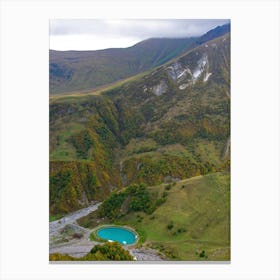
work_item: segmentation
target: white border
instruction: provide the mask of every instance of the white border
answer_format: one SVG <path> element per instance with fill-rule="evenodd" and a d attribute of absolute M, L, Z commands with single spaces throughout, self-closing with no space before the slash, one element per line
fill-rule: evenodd
<path fill-rule="evenodd" d="M 279 33 L 279 1 L 126 1 L 101 2 L 93 1 L 1 1 L 1 178 L 1 220 L 0 271 L 1 279 L 116 279 L 279 279 L 279 174 Z M 127 265 L 49 265 L 48 259 L 48 19 L 53 18 L 230 18 L 232 29 L 232 213 L 232 264 Z"/>

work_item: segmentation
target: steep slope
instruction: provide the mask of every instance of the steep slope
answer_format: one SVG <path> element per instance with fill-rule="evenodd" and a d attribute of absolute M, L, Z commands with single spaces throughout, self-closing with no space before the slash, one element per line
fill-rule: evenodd
<path fill-rule="evenodd" d="M 109 90 L 100 95 L 66 96 L 50 100 L 50 180 L 51 214 L 55 215 L 72 211 L 88 204 L 90 200 L 102 199 L 111 191 L 131 184 L 144 182 L 149 185 L 155 185 L 165 182 L 170 182 L 192 177 L 197 175 L 229 170 L 229 156 L 224 154 L 228 147 L 230 132 L 230 35 L 228 33 L 220 37 L 206 43 L 161 66 L 140 78 L 131 81 Z"/>
<path fill-rule="evenodd" d="M 50 59 L 49 64 L 49 83 L 51 95 L 77 91 L 82 91 L 97 88 L 129 77 L 142 72 L 146 71 L 163 64 L 183 53 L 203 43 L 221 36 L 230 31 L 230 24 L 216 27 L 200 37 L 196 38 L 153 38 L 145 40 L 129 48 L 109 49 L 94 51 L 58 51 L 50 50 L 49 55 Z"/>
<path fill-rule="evenodd" d="M 109 49 L 94 51 L 58 51 L 50 50 L 50 94 L 54 94 L 71 91 L 90 89 L 120 80 L 155 67 L 180 54 L 187 49 L 196 38 L 177 38 L 173 39 L 161 38 L 155 38 L 143 41 L 129 48 Z"/>
<path fill-rule="evenodd" d="M 230 24 L 224 24 L 226 25 L 219 26 L 209 31 L 196 40 L 196 43 L 200 45 L 210 40 L 214 39 L 223 35 L 229 32 L 230 32 Z"/>

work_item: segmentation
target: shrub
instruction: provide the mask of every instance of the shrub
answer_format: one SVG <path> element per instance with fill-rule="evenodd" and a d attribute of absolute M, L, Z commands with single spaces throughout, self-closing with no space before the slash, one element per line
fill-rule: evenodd
<path fill-rule="evenodd" d="M 133 258 L 129 253 L 129 252 L 124 249 L 123 248 L 119 243 L 115 242 L 106 242 L 105 244 L 101 245 L 97 245 L 93 247 L 89 254 L 88 254 L 83 258 L 86 260 L 99 260 L 97 259 L 106 260 L 133 260 Z"/>
<path fill-rule="evenodd" d="M 170 230 L 174 227 L 174 226 L 173 222 L 171 222 L 167 225 L 167 229 Z"/>
<path fill-rule="evenodd" d="M 103 203 L 99 209 L 98 212 L 99 217 L 106 217 L 112 220 L 116 219 L 121 217 L 121 208 L 124 202 L 128 200 L 128 212 L 135 212 L 142 211 L 148 214 L 153 213 L 156 209 L 158 207 L 166 201 L 166 197 L 162 197 L 157 199 L 154 199 L 147 189 L 146 185 L 142 184 L 135 184 L 130 186 L 125 190 L 121 192 L 116 193 L 116 192 L 112 193 Z M 140 219 L 138 218 L 137 222 L 141 222 L 142 218 Z"/>
<path fill-rule="evenodd" d="M 177 232 L 180 233 L 186 232 L 186 229 L 184 228 L 179 228 L 178 227 Z"/>
<path fill-rule="evenodd" d="M 119 193 L 112 193 L 102 204 L 100 208 L 98 213 L 100 217 L 104 217 L 103 216 L 107 217 L 112 220 L 113 219 L 115 219 L 119 214 L 121 206 L 124 201 L 126 197 L 125 193 L 123 192 Z"/>
<path fill-rule="evenodd" d="M 81 233 L 75 233 L 71 236 L 76 239 L 81 239 L 83 236 L 83 234 Z"/>
<path fill-rule="evenodd" d="M 145 211 L 149 208 L 151 200 L 149 193 L 145 185 L 141 184 L 139 185 L 135 185 L 131 186 L 128 190 L 128 193 L 132 195 L 132 198 L 129 205 L 129 209 L 133 211 Z"/>
<path fill-rule="evenodd" d="M 172 186 L 173 185 L 169 184 L 165 186 L 165 190 L 170 190 Z"/>
<path fill-rule="evenodd" d="M 200 258 L 207 258 L 206 252 L 203 250 L 202 250 L 199 255 Z"/>
<path fill-rule="evenodd" d="M 163 199 L 164 198 L 168 196 L 168 194 L 165 190 L 162 194 Z"/>
<path fill-rule="evenodd" d="M 86 261 L 84 260 L 91 261 L 96 261 L 101 260 L 108 261 L 115 260 L 119 261 L 126 260 L 133 260 L 133 258 L 130 254 L 129 252 L 122 248 L 122 246 L 116 242 L 106 242 L 105 244 L 101 245 L 97 245 L 91 249 L 91 251 L 85 256 L 80 258 L 76 258 L 68 255 L 63 255 L 58 253 L 52 254 L 49 257 L 50 261 Z"/>
<path fill-rule="evenodd" d="M 49 260 L 52 261 L 73 261 L 77 259 L 73 257 L 68 255 L 63 255 L 59 253 L 53 253 L 55 254 L 50 254 L 49 256 Z"/>

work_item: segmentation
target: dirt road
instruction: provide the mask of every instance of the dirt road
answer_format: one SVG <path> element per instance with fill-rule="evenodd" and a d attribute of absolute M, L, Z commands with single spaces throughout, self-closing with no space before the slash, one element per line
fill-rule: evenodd
<path fill-rule="evenodd" d="M 81 209 L 66 216 L 60 219 L 49 223 L 49 231 L 50 237 L 57 234 L 57 232 L 68 224 L 71 224 L 76 222 L 76 220 L 87 215 L 92 212 L 97 210 L 99 206 L 102 203 L 97 202 L 86 208 Z"/>

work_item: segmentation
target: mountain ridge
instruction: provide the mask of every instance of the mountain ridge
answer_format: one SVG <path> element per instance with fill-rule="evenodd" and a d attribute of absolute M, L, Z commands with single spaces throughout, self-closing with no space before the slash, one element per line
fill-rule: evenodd
<path fill-rule="evenodd" d="M 136 79 L 140 79 L 140 78 L 150 74 L 151 73 L 156 72 L 163 67 L 167 66 L 173 62 L 176 61 L 192 52 L 201 47 L 201 45 L 197 45 L 192 48 L 186 51 L 178 56 L 171 59 L 163 64 L 151 69 L 146 71 L 115 82 L 102 86 L 92 89 L 85 89 L 85 90 L 69 92 L 50 96 L 50 100 L 59 100 L 59 99 L 63 100 L 64 98 L 73 97 L 84 97 L 88 95 L 97 95 L 102 94 L 108 92 L 112 89 L 116 88 L 134 81 Z M 206 42 L 210 44 L 213 43 L 215 44 L 215 41 L 218 40 L 218 41 L 222 38 L 229 36 L 230 33 L 225 33 L 219 37 L 215 37 L 215 38 L 208 41 Z M 228 91 L 227 94 L 229 94 Z"/>
<path fill-rule="evenodd" d="M 50 160 L 51 192 L 61 192 L 61 185 L 66 193 L 63 197 L 54 195 L 51 209 L 52 215 L 80 208 L 78 201 L 83 202 L 83 197 L 87 197 L 86 201 L 103 198 L 114 189 L 118 189 L 133 183 L 145 182 L 149 185 L 158 184 L 165 180 L 174 180 L 178 178 L 187 178 L 201 174 L 229 169 L 229 154 L 224 158 L 224 151 L 227 146 L 230 132 L 229 120 L 230 104 L 229 89 L 230 81 L 230 37 L 228 33 L 188 52 L 184 55 L 165 64 L 138 78 L 106 91 L 99 95 L 85 95 L 67 96 L 51 99 L 50 106 Z M 80 197 L 76 202 L 69 205 L 63 199 L 71 194 Z"/>
<path fill-rule="evenodd" d="M 50 93 L 51 95 L 69 92 L 85 91 L 106 85 L 129 77 L 161 65 L 191 49 L 200 44 L 199 38 L 206 38 L 210 40 L 219 36 L 228 30 L 230 25 L 219 26 L 198 38 L 197 37 L 183 38 L 151 38 L 147 39 L 127 48 L 115 48 L 93 51 L 60 51 L 50 50 Z"/>
<path fill-rule="evenodd" d="M 100 86 L 137 74 L 156 66 L 160 63 L 167 61 L 171 57 L 173 57 L 185 50 L 196 39 L 192 38 L 184 39 L 163 39 L 149 40 L 145 42 L 141 42 L 131 47 L 125 48 L 115 48 L 93 51 L 69 51 L 63 52 L 50 50 L 50 94 L 78 90 L 83 90 Z"/>

